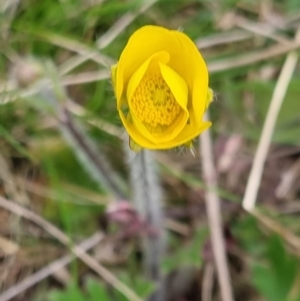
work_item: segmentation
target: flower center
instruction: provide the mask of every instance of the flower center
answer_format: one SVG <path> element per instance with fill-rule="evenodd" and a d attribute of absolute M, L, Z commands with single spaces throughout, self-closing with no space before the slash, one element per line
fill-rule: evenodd
<path fill-rule="evenodd" d="M 144 76 L 133 95 L 131 102 L 132 107 L 138 119 L 147 125 L 151 127 L 164 126 L 168 126 L 175 120 L 179 113 L 181 108 L 175 99 L 170 89 L 160 74 L 153 74 Z"/>

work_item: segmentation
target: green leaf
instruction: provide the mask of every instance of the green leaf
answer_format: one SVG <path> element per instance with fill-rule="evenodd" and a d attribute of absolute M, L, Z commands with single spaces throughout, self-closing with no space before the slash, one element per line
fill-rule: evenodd
<path fill-rule="evenodd" d="M 252 275 L 253 279 L 252 281 L 257 290 L 263 295 L 270 301 L 281 301 L 285 300 L 281 298 L 278 294 L 276 288 L 277 284 L 275 283 L 277 282 L 274 276 L 270 271 L 269 269 L 259 265 L 255 265 L 252 269 Z"/>
<path fill-rule="evenodd" d="M 104 301 L 109 300 L 108 296 L 107 295 L 106 290 L 103 284 L 98 281 L 95 280 L 95 279 L 89 278 L 86 284 L 86 285 L 88 293 L 90 297 L 89 301 L 95 301 L 99 300 Z"/>
<path fill-rule="evenodd" d="M 257 289 L 265 296 L 271 301 L 278 301 L 287 300 L 288 297 L 296 278 L 298 266 L 296 258 L 289 254 L 285 250 L 282 242 L 278 236 L 274 236 L 269 239 L 267 254 L 266 252 L 268 264 L 266 266 L 258 265 L 253 267 L 253 282 Z"/>
<path fill-rule="evenodd" d="M 48 300 L 51 301 L 63 301 L 67 300 L 78 301 L 86 301 L 86 300 L 80 290 L 76 284 L 70 284 L 64 291 L 60 291 L 56 290 L 51 292 L 50 293 L 48 296 Z"/>
<path fill-rule="evenodd" d="M 142 276 L 131 276 L 124 272 L 124 273 L 119 274 L 119 278 L 125 285 L 129 287 L 134 291 L 140 296 L 143 298 L 149 295 L 152 291 L 154 286 L 153 283 L 146 279 Z M 117 291 L 116 293 L 120 296 L 119 298 L 123 300 L 128 300 L 122 295 L 120 295 Z"/>
<path fill-rule="evenodd" d="M 283 298 L 288 296 L 289 291 L 290 291 L 297 273 L 297 266 L 295 263 L 296 260 L 290 255 L 286 252 L 282 243 L 278 236 L 273 236 L 270 241 L 268 253 L 274 272 L 277 277 L 278 287 L 278 292 Z"/>

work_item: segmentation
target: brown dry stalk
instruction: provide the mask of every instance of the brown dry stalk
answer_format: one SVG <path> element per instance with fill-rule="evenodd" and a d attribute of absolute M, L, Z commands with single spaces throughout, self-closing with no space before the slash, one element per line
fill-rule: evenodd
<path fill-rule="evenodd" d="M 258 146 L 248 180 L 243 200 L 243 206 L 245 210 L 250 211 L 254 208 L 259 187 L 263 171 L 264 165 L 266 160 L 274 129 L 278 115 L 290 81 L 298 60 L 297 54 L 293 52 L 290 52 L 287 57 L 274 90 L 270 105 L 267 114 Z"/>
<path fill-rule="evenodd" d="M 276 33 L 276 28 L 275 28 L 269 24 L 264 23 L 260 22 L 255 22 L 251 21 L 244 17 L 240 16 L 236 18 L 235 23 L 236 26 L 252 33 L 258 35 L 260 35 L 273 40 L 281 44 L 289 44 L 291 41 L 287 38 L 279 33 Z"/>
<path fill-rule="evenodd" d="M 288 44 L 277 44 L 266 49 L 245 54 L 246 55 L 235 56 L 231 58 L 224 59 L 217 61 L 209 63 L 208 67 L 210 74 L 216 73 L 232 69 L 249 65 L 265 60 L 267 60 L 277 56 L 283 55 L 300 47 L 300 41 L 295 41 Z"/>
<path fill-rule="evenodd" d="M 19 216 L 27 219 L 33 222 L 42 228 L 68 248 L 79 258 L 94 271 L 108 283 L 118 290 L 131 301 L 142 301 L 132 290 L 123 283 L 113 274 L 108 270 L 97 262 L 93 257 L 86 253 L 83 249 L 78 246 L 73 246 L 72 242 L 68 236 L 52 224 L 35 213 L 19 205 L 0 196 L 0 207 L 1 207 Z"/>
<path fill-rule="evenodd" d="M 102 49 L 106 47 L 123 32 L 125 28 L 129 26 L 139 15 L 144 13 L 152 6 L 158 1 L 156 0 L 147 0 L 142 2 L 141 5 L 136 11 L 132 12 L 128 12 L 119 19 L 109 28 L 107 32 L 102 35 L 97 41 L 96 44 L 99 49 Z M 74 56 L 62 64 L 59 68 L 61 75 L 69 72 L 85 62 L 90 59 L 95 61 L 95 54 L 92 52 L 88 52 L 84 54 L 77 51 L 74 51 L 79 54 Z M 107 65 L 111 65 L 113 61 L 111 58 L 106 57 L 106 62 L 110 64 Z"/>
<path fill-rule="evenodd" d="M 214 280 L 214 265 L 212 262 L 208 262 L 204 264 L 204 268 L 202 284 L 202 292 L 201 297 L 202 295 L 202 301 L 212 301 L 213 288 Z"/>
<path fill-rule="evenodd" d="M 207 130 L 200 135 L 200 150 L 202 157 L 202 161 L 203 179 L 206 184 L 207 189 L 205 192 L 205 197 L 208 220 L 211 235 L 211 239 L 214 256 L 216 267 L 217 275 L 220 287 L 222 301 L 233 301 L 234 298 L 232 290 L 229 270 L 227 261 L 226 252 L 223 234 L 221 210 L 220 209 L 220 201 L 218 196 L 215 192 L 217 189 L 217 179 L 215 166 L 213 160 L 213 152 L 212 143 L 209 130 Z M 203 119 L 207 119 L 207 117 Z"/>
<path fill-rule="evenodd" d="M 254 209 L 254 210 L 250 212 L 264 227 L 280 236 L 287 244 L 296 250 L 295 254 L 299 257 L 300 257 L 300 238 L 286 227 L 278 223 L 278 222 L 262 213 L 256 209 Z"/>
<path fill-rule="evenodd" d="M 96 43 L 98 48 L 102 49 L 106 47 L 121 33 L 141 14 L 142 14 L 146 11 L 158 1 L 159 0 L 147 0 L 145 1 L 141 1 L 143 2 L 141 6 L 134 12 L 128 12 L 125 14 L 119 19 L 110 27 L 108 31 L 99 38 Z"/>
<path fill-rule="evenodd" d="M 52 274 L 57 272 L 72 261 L 76 257 L 72 254 L 68 254 L 54 261 L 33 274 L 29 275 L 28 277 L 1 293 L 0 297 L 0 301 L 8 301 L 38 283 Z M 86 251 L 93 247 L 103 239 L 103 234 L 98 232 L 87 239 L 80 243 L 78 247 Z"/>
<path fill-rule="evenodd" d="M 97 82 L 106 79 L 110 78 L 110 73 L 107 68 L 99 71 L 93 71 L 85 72 L 69 75 L 70 76 L 65 75 L 62 79 L 62 85 L 65 86 L 75 85 L 88 83 L 93 82 Z"/>

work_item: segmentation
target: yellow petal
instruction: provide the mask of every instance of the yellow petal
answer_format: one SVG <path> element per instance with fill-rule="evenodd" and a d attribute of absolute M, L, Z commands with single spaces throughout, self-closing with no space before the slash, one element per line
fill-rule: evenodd
<path fill-rule="evenodd" d="M 190 122 L 192 126 L 196 126 L 200 123 L 199 122 L 200 119 L 201 121 L 205 111 L 206 111 L 213 100 L 213 91 L 212 89 L 208 87 L 207 91 L 207 95 L 205 103 L 204 111 L 202 111 L 202 108 L 198 108 L 198 112 L 197 109 L 197 107 L 195 106 L 190 105 L 188 109 L 190 114 Z M 195 97 L 197 97 L 196 95 Z"/>
<path fill-rule="evenodd" d="M 208 129 L 211 125 L 212 123 L 208 121 L 204 121 L 206 122 L 201 122 L 197 128 L 191 126 L 191 124 L 187 124 L 185 128 L 183 130 L 173 141 L 174 145 L 173 147 L 182 145 L 190 141 L 198 136 L 204 131 Z"/>
<path fill-rule="evenodd" d="M 131 113 L 132 121 L 137 131 L 147 139 L 152 142 L 156 144 L 163 143 L 167 143 L 174 139 L 185 126 L 187 122 L 189 116 L 187 111 L 182 111 L 182 112 L 174 122 L 172 125 L 168 126 L 168 128 L 161 132 L 150 132 L 150 131 L 135 115 L 133 111 Z"/>
<path fill-rule="evenodd" d="M 146 136 L 144 136 L 138 132 L 132 122 L 132 120 L 130 114 L 126 118 L 124 114 L 120 109 L 119 111 L 120 117 L 125 128 L 131 138 L 137 144 L 144 148 L 150 148 L 147 146 L 152 146 L 155 144 L 144 137 Z"/>
<path fill-rule="evenodd" d="M 208 129 L 211 125 L 211 122 L 202 122 L 197 129 L 193 128 L 189 125 L 186 125 L 186 126 L 182 132 L 173 140 L 169 142 L 157 144 L 152 147 L 152 149 L 169 149 L 180 146 L 190 141 L 198 136 L 204 131 Z"/>
<path fill-rule="evenodd" d="M 183 130 L 187 123 L 188 119 L 188 112 L 184 111 L 182 113 L 173 124 L 169 126 L 167 130 L 162 133 L 153 134 L 156 143 L 164 143 L 162 144 L 168 143 L 174 140 L 182 130 Z"/>
<path fill-rule="evenodd" d="M 183 110 L 187 111 L 188 93 L 188 88 L 186 83 L 175 71 L 165 64 L 161 63 L 159 63 L 160 70 L 162 75 L 164 79 L 171 91 L 177 102 L 181 107 Z"/>
<path fill-rule="evenodd" d="M 149 59 L 144 62 L 138 70 L 134 73 L 129 82 L 127 92 L 127 98 L 130 109 L 133 124 L 139 133 L 145 136 L 145 138 L 155 143 L 165 143 L 174 139 L 187 123 L 189 116 L 186 106 L 188 97 L 188 89 L 186 84 L 182 78 L 166 65 L 169 59 L 168 52 L 162 51 L 152 55 Z M 170 89 L 175 99 L 182 109 L 182 111 L 170 126 L 164 128 L 161 132 L 145 126 L 135 114 L 135 112 L 131 107 L 131 99 L 136 89 L 147 72 L 161 73 L 162 76 L 167 85 Z M 150 67 L 152 67 L 150 71 Z"/>
<path fill-rule="evenodd" d="M 207 108 L 207 95 L 208 87 L 206 86 L 202 86 L 202 90 L 199 90 L 198 87 L 201 87 L 202 80 L 200 79 L 195 78 L 192 93 L 192 98 L 189 112 L 190 112 L 191 119 L 191 123 L 194 124 L 194 122 L 197 126 L 202 122 L 202 118 Z"/>
<path fill-rule="evenodd" d="M 151 56 L 161 52 L 167 52 L 170 56 L 169 62 L 162 62 L 158 60 L 162 76 L 182 109 L 181 116 L 162 133 L 150 133 L 142 123 L 134 116 L 134 112 L 132 112 L 132 120 L 128 121 L 120 109 L 122 105 L 118 105 L 120 115 L 125 127 L 134 141 L 141 146 L 152 149 L 165 149 L 175 147 L 188 142 L 198 135 L 212 124 L 208 122 L 202 122 L 203 115 L 209 103 L 208 78 L 208 74 L 206 65 L 202 57 L 194 43 L 183 33 L 155 26 L 145 26 L 138 30 L 132 35 L 120 57 L 116 71 L 115 82 L 115 91 L 118 103 L 126 102 L 126 98 L 125 93 L 130 98 L 132 94 L 151 65 Z M 177 86 L 174 82 L 182 82 Z M 185 90 L 187 86 L 188 93 L 184 93 Z M 189 124 L 186 124 L 188 118 L 190 118 Z M 183 96 L 188 94 L 188 98 Z"/>
<path fill-rule="evenodd" d="M 191 122 L 195 122 L 198 127 L 201 122 L 203 114 L 206 108 L 206 103 L 208 84 L 208 74 L 207 67 L 199 51 L 196 46 L 191 40 L 188 36 L 181 32 L 177 31 L 172 31 L 172 34 L 177 41 L 177 45 L 176 52 L 170 53 L 171 60 L 168 65 L 178 73 L 186 82 L 191 92 L 191 99 L 189 99 L 189 109 L 191 109 L 190 114 L 193 113 L 191 117 Z"/>
<path fill-rule="evenodd" d="M 142 27 L 133 33 L 123 51 L 119 59 L 116 77 L 116 93 L 117 99 L 120 99 L 123 92 L 124 87 L 127 87 L 129 81 L 131 77 L 138 68 L 151 56 L 155 53 L 162 51 L 167 51 L 171 56 L 174 52 L 174 48 L 180 47 L 176 41 L 171 31 L 165 28 L 157 26 L 150 26 L 152 25 Z"/>
<path fill-rule="evenodd" d="M 195 138 L 200 134 L 211 126 L 211 122 L 202 122 L 197 129 L 193 128 L 188 124 L 184 129 L 174 140 L 164 143 L 155 143 L 147 139 L 140 133 L 136 129 L 132 122 L 130 116 L 129 119 L 124 116 L 123 112 L 120 112 L 120 116 L 125 127 L 128 133 L 135 143 L 139 145 L 140 147 L 149 149 L 158 150 L 169 149 L 180 146 L 190 141 Z"/>
<path fill-rule="evenodd" d="M 148 58 L 135 72 L 132 76 L 129 81 L 126 95 L 128 100 L 130 100 L 137 87 L 141 81 L 151 63 L 156 61 L 157 62 L 167 63 L 168 62 L 170 58 L 169 54 L 165 51 L 161 51 L 156 53 L 155 53 Z"/>
<path fill-rule="evenodd" d="M 147 139 L 153 142 L 155 142 L 156 138 L 153 135 L 139 119 L 139 118 L 136 117 L 134 111 L 131 110 L 130 112 L 131 112 L 132 123 L 134 126 L 137 132 L 138 132 L 142 135 Z"/>
<path fill-rule="evenodd" d="M 170 60 L 168 64 L 176 73 L 180 75 L 187 84 L 190 92 L 189 107 L 193 109 L 193 114 L 191 122 L 195 123 L 199 126 L 206 106 L 206 101 L 208 82 L 208 73 L 206 65 L 200 53 L 195 45 L 188 36 L 183 33 L 156 26 L 144 26 L 135 32 L 130 38 L 120 57 L 118 65 L 116 80 L 116 95 L 118 100 L 120 100 L 124 87 L 127 87 L 129 80 L 136 70 L 154 53 L 161 51 L 167 51 L 170 55 Z"/>

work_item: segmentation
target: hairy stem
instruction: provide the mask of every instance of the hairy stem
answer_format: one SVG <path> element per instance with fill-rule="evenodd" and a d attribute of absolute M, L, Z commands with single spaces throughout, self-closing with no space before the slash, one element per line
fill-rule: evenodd
<path fill-rule="evenodd" d="M 162 192 L 156 168 L 156 163 L 153 156 L 153 152 L 147 150 L 143 150 L 139 152 L 133 152 L 129 149 L 127 140 L 125 148 L 127 155 L 132 187 L 132 196 L 137 210 L 151 231 L 144 236 L 143 243 L 145 258 L 144 262 L 145 266 L 146 274 L 155 281 L 159 281 L 161 275 L 160 266 L 162 257 L 164 253 L 164 247 L 165 243 L 163 227 L 162 198 Z"/>

